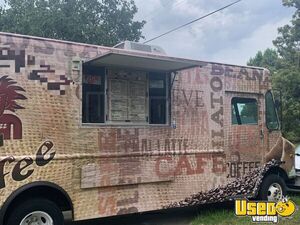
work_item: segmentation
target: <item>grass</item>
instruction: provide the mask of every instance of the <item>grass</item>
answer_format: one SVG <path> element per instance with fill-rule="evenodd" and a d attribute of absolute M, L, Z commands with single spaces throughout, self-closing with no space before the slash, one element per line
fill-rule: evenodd
<path fill-rule="evenodd" d="M 212 210 L 214 209 L 204 210 L 200 210 L 199 214 L 198 215 L 191 223 L 191 225 L 241 225 L 239 224 L 246 225 L 251 225 L 256 224 L 252 222 L 250 217 L 236 217 L 234 214 L 234 209 L 235 208 L 231 207 L 229 208 L 223 208 Z M 298 207 L 298 209 L 295 214 L 294 214 L 292 219 L 287 219 L 279 218 L 279 223 L 277 224 L 292 225 L 299 225 L 300 223 L 300 195 L 294 195 L 290 197 L 296 204 Z M 273 223 L 257 223 L 260 224 L 267 224 L 269 225 Z"/>

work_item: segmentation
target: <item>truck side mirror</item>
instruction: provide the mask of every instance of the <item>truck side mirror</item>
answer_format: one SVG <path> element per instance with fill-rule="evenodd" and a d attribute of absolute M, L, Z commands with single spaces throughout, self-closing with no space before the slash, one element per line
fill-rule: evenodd
<path fill-rule="evenodd" d="M 280 100 L 276 99 L 275 98 L 274 105 L 275 106 L 277 110 L 281 107 L 281 103 Z"/>

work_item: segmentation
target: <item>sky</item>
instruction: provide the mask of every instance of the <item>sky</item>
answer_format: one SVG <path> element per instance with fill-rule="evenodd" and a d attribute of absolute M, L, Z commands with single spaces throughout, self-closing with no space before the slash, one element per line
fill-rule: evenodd
<path fill-rule="evenodd" d="M 264 50 L 269 47 L 274 47 L 272 42 L 278 35 L 277 28 L 289 23 L 294 12 L 294 8 L 290 8 L 282 6 L 282 0 L 242 0 L 242 2 L 186 27 L 168 35 L 149 43 L 155 45 L 162 47 L 170 56 L 180 57 L 207 61 L 243 65 L 260 50 Z M 134 0 L 138 10 L 134 20 L 144 20 L 147 22 L 142 31 L 145 39 L 140 42 L 150 39 L 180 25 L 184 24 L 235 1 L 236 0 Z M 0 0 L 0 4 L 3 4 L 4 0 Z"/>
<path fill-rule="evenodd" d="M 283 7 L 281 0 L 243 0 L 243 1 L 231 7 L 182 29 L 149 43 L 149 44 L 158 45 L 164 49 L 168 55 L 206 61 L 218 62 L 241 65 L 246 65 L 249 58 L 254 56 L 260 50 L 264 50 L 269 47 L 273 47 L 272 41 L 278 36 L 277 28 L 289 23 L 294 12 L 294 8 Z M 143 34 L 146 38 L 142 42 L 165 32 L 173 28 L 188 22 L 226 5 L 235 0 L 135 0 L 138 10 L 135 20 L 144 20 L 147 22 L 143 29 Z"/>

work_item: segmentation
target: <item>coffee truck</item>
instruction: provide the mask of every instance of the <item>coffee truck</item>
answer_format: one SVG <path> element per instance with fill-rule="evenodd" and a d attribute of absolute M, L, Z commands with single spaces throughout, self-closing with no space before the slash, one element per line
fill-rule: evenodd
<path fill-rule="evenodd" d="M 262 195 L 265 199 L 272 200 L 284 195 L 287 190 L 296 190 L 300 185 L 294 166 L 294 146 L 282 137 L 274 100 L 271 90 L 270 73 L 267 69 L 186 59 L 168 56 L 160 47 L 130 42 L 125 42 L 112 48 L 100 46 L 7 33 L 0 33 L 0 207 L 0 224 L 9 225 L 48 224 L 63 225 L 63 212 L 70 211 L 74 221 L 162 209 L 162 207 L 199 191 L 207 191 L 236 179 L 274 158 L 285 162 L 280 166 L 274 168 L 265 175 Z"/>

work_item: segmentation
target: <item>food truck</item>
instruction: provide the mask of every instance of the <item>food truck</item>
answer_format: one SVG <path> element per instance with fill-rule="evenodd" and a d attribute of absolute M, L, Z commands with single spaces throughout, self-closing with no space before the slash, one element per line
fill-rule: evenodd
<path fill-rule="evenodd" d="M 197 192 L 210 190 L 240 177 L 269 160 L 274 158 L 285 162 L 266 175 L 267 189 L 261 196 L 267 199 L 272 199 L 300 185 L 294 167 L 294 146 L 282 137 L 276 109 L 271 89 L 271 79 L 269 71 L 262 68 L 241 66 L 171 57 L 159 47 L 130 42 L 126 42 L 113 48 L 0 32 L 0 207 L 0 225 L 50 224 L 63 225 L 63 212 L 71 210 L 74 221 L 155 210 Z"/>

